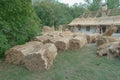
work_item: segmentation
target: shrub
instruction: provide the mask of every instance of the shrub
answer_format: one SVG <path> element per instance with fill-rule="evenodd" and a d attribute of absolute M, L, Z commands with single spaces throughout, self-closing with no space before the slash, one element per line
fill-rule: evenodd
<path fill-rule="evenodd" d="M 4 56 L 4 52 L 9 48 L 13 46 L 18 44 L 22 44 L 29 40 L 32 37 L 39 34 L 40 32 L 39 24 L 40 20 L 39 19 L 35 13 L 32 7 L 31 0 L 1 0 L 0 3 L 0 57 L 3 57 Z"/>

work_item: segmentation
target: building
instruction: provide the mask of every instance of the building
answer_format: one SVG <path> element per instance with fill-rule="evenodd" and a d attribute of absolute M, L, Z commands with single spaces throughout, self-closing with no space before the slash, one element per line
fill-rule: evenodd
<path fill-rule="evenodd" d="M 116 9 L 107 10 L 107 6 L 105 5 L 104 5 L 101 10 L 97 11 L 90 12 L 86 12 L 81 16 L 77 18 L 76 18 L 69 24 L 67 24 L 71 27 L 72 31 L 78 32 L 81 31 L 79 32 L 89 33 L 87 34 L 92 33 L 102 33 L 104 32 L 112 26 L 114 26 L 118 27 L 118 29 L 117 33 L 120 33 L 120 8 Z"/>

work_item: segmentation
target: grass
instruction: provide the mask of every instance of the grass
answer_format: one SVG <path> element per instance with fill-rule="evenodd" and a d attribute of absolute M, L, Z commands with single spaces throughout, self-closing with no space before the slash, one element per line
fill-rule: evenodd
<path fill-rule="evenodd" d="M 64 53 L 58 54 L 56 60 L 55 58 L 54 64 L 51 68 L 51 69 L 45 72 L 31 72 L 27 70 L 23 67 L 21 66 L 11 65 L 6 63 L 1 60 L 0 61 L 0 80 L 120 80 L 120 61 L 116 59 L 109 59 L 106 57 L 98 57 L 96 54 L 96 49 L 95 45 L 88 45 L 83 48 L 79 50 L 73 50 L 75 51 L 68 50 L 70 51 L 65 51 Z"/>

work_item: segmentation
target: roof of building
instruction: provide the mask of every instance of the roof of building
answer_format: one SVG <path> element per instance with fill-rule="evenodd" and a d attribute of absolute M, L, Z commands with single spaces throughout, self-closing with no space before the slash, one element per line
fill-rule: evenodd
<path fill-rule="evenodd" d="M 107 12 L 107 16 L 103 17 L 101 16 L 100 11 L 99 9 L 99 11 L 87 12 L 83 14 L 83 15 L 79 17 L 74 19 L 69 25 L 73 26 L 76 25 L 87 26 L 92 25 L 96 25 L 94 26 L 99 25 L 120 25 L 120 9 L 111 9 L 113 10 L 108 10 Z"/>

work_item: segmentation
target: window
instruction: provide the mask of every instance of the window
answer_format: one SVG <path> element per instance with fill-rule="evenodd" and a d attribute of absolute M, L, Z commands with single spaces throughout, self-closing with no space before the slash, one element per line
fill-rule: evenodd
<path fill-rule="evenodd" d="M 119 27 L 116 33 L 120 33 L 120 29 Z"/>
<path fill-rule="evenodd" d="M 86 31 L 90 31 L 90 26 L 87 26 L 86 29 Z"/>
<path fill-rule="evenodd" d="M 78 29 L 81 30 L 81 26 L 79 26 Z"/>

